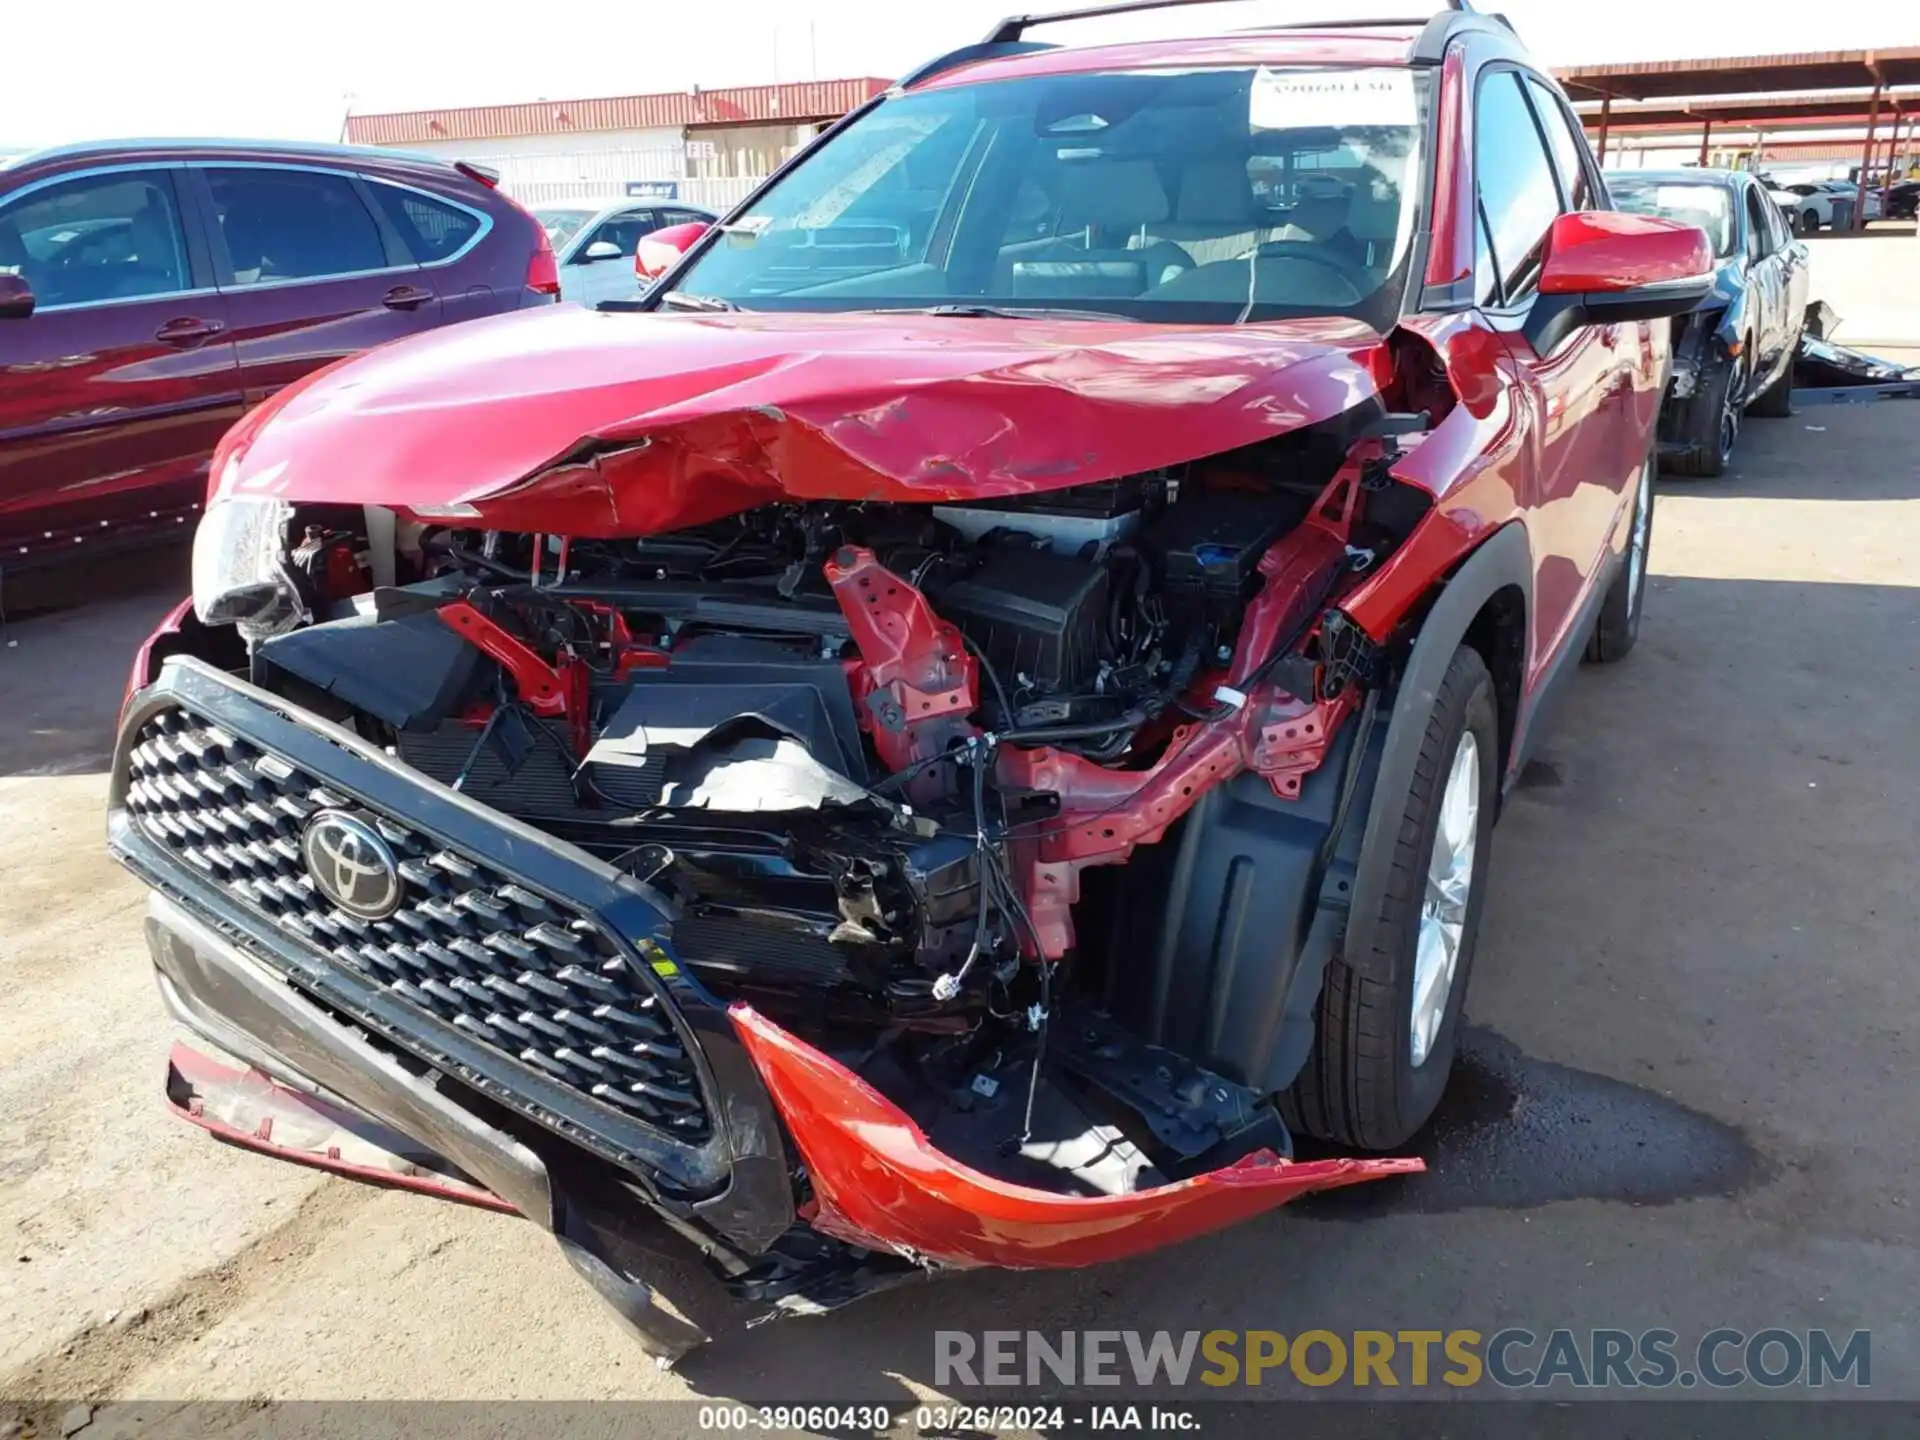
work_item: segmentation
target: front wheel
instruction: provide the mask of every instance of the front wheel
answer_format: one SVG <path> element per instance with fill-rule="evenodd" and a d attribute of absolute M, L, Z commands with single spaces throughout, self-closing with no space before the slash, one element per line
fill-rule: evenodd
<path fill-rule="evenodd" d="M 1801 220 L 1801 233 L 1816 233 L 1820 227 L 1820 218 L 1818 213 L 1815 209 L 1809 208 L 1802 213 Z"/>
<path fill-rule="evenodd" d="M 1329 961 L 1316 1009 L 1314 1047 L 1298 1078 L 1280 1097 L 1281 1113 L 1291 1128 L 1343 1146 L 1379 1151 L 1400 1146 L 1426 1123 L 1439 1102 L 1455 1057 L 1460 1017 L 1480 922 L 1501 761 L 1493 684 L 1481 655 L 1464 645 L 1453 654 L 1426 721 L 1411 783 L 1390 834 L 1369 840 L 1394 846 L 1385 887 L 1365 951 L 1347 945 Z"/>
<path fill-rule="evenodd" d="M 1644 603 L 1648 558 L 1654 509 L 1653 480 L 1655 464 L 1651 456 L 1642 468 L 1636 484 L 1627 554 L 1606 595 L 1583 658 L 1595 663 L 1611 663 L 1622 659 L 1632 649 L 1637 637 Z"/>
<path fill-rule="evenodd" d="M 1713 478 L 1722 475 L 1730 464 L 1745 408 L 1746 377 L 1744 356 L 1727 357 L 1706 374 L 1687 414 L 1685 441 L 1688 448 L 1669 463 L 1675 474 L 1700 478 Z"/>
<path fill-rule="evenodd" d="M 1749 404 L 1748 414 L 1762 418 L 1786 418 L 1792 414 L 1793 371 L 1793 358 L 1798 352 L 1800 336 L 1796 334 L 1788 347 L 1788 358 L 1777 378 Z"/>

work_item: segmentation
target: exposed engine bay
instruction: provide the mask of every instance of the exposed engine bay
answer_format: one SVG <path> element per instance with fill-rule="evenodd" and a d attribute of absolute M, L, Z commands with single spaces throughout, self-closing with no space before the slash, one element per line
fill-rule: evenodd
<path fill-rule="evenodd" d="M 672 900 L 674 958 L 722 1000 L 743 1000 L 838 1057 L 913 1115 L 944 1148 L 992 1172 L 1078 1193 L 1125 1192 L 1287 1140 L 1256 1066 L 1181 1054 L 1132 1036 L 1109 1012 L 1125 1012 L 1128 956 L 1113 945 L 1141 898 L 1081 879 L 1161 840 L 1208 791 L 1242 775 L 1293 798 L 1378 681 L 1382 655 L 1340 612 L 1337 599 L 1412 530 L 1428 498 L 1386 476 L 1397 432 L 1371 413 L 1287 435 L 1211 461 L 1008 499 L 946 504 L 816 501 L 767 505 L 673 533 L 604 541 L 403 521 L 388 544 L 356 509 L 302 508 L 289 538 L 287 573 L 310 622 L 253 637 L 252 680 L 357 732 L 421 773 L 594 854 Z"/>

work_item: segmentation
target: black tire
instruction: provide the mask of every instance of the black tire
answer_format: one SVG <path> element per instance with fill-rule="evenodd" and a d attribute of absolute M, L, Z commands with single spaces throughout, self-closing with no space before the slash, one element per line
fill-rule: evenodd
<path fill-rule="evenodd" d="M 1463 997 L 1466 993 L 1483 904 L 1501 762 L 1494 690 L 1486 665 L 1477 651 L 1462 645 L 1452 657 L 1428 717 L 1396 834 L 1368 840 L 1394 846 L 1372 946 L 1363 954 L 1345 947 L 1329 961 L 1316 1009 L 1314 1046 L 1299 1076 L 1279 1098 L 1281 1112 L 1290 1128 L 1342 1146 L 1375 1151 L 1399 1147 L 1425 1124 L 1440 1101 L 1455 1056 Z M 1457 959 L 1441 1021 L 1422 1064 L 1413 1064 L 1412 1027 L 1414 971 L 1428 872 L 1445 785 L 1462 738 L 1471 732 L 1478 750 L 1479 792 L 1473 861 Z"/>
<path fill-rule="evenodd" d="M 1810 208 L 1802 212 L 1801 223 L 1801 232 L 1809 234 L 1817 232 L 1820 227 L 1820 219 L 1817 210 Z"/>
<path fill-rule="evenodd" d="M 1667 467 L 1675 474 L 1696 478 L 1714 478 L 1723 474 L 1730 462 L 1740 416 L 1744 409 L 1738 389 L 1744 382 L 1744 361 L 1739 357 L 1722 357 L 1703 377 L 1688 415 L 1685 439 L 1687 449 L 1670 459 Z M 1730 418 L 1731 436 L 1725 430 Z"/>
<path fill-rule="evenodd" d="M 1608 590 L 1583 657 L 1591 663 L 1614 663 L 1630 653 L 1637 639 L 1645 597 L 1648 556 L 1654 515 L 1652 480 L 1654 464 L 1650 457 L 1636 485 L 1627 554 Z M 1635 546 L 1640 550 L 1640 564 L 1635 564 Z"/>
<path fill-rule="evenodd" d="M 1793 356 L 1797 353 L 1800 336 L 1796 333 L 1788 347 L 1788 359 L 1779 376 L 1748 405 L 1748 414 L 1762 418 L 1788 418 L 1792 413 L 1793 373 Z"/>

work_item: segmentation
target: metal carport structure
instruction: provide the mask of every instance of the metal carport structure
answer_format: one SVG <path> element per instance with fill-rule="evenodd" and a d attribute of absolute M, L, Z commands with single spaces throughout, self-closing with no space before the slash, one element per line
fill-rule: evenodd
<path fill-rule="evenodd" d="M 1767 120 L 1789 128 L 1794 120 L 1865 110 L 1867 132 L 1862 149 L 1855 205 L 1856 223 L 1863 223 L 1867 175 L 1873 165 L 1881 106 L 1892 103 L 1896 144 L 1901 126 L 1920 111 L 1920 48 L 1920 47 L 1821 52 L 1563 67 L 1553 72 L 1595 132 L 1597 147 L 1603 159 L 1617 101 L 1665 103 L 1634 105 L 1633 118 L 1643 124 L 1699 122 L 1704 156 L 1715 122 L 1746 123 Z"/>

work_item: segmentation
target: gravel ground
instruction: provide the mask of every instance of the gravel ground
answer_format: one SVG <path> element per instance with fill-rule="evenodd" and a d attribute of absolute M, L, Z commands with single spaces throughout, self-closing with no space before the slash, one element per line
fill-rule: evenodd
<path fill-rule="evenodd" d="M 184 559 L 166 556 L 84 608 L 12 622 L 0 665 L 0 1132 L 1 1396 L 148 1399 L 723 1397 L 905 1400 L 931 1381 L 933 1328 L 1472 1326 L 1871 1327 L 1876 1393 L 1920 1397 L 1913 1296 L 1920 1292 L 1919 1111 L 1913 1098 L 1920 833 L 1920 404 L 1887 403 L 1750 423 L 1730 477 L 1664 485 L 1656 516 L 1652 593 L 1639 649 L 1623 667 L 1582 673 L 1496 836 L 1496 868 L 1469 1012 L 1480 1033 L 1448 1122 L 1420 1143 L 1433 1177 L 1362 1201 L 1310 1204 L 1134 1264 L 1054 1275 L 982 1274 L 879 1296 L 829 1317 L 728 1333 L 670 1374 L 655 1370 L 536 1229 L 514 1219 L 352 1184 L 223 1147 L 165 1117 L 158 1093 L 168 1035 L 139 934 L 140 891 L 102 852 L 104 760 L 129 652 L 183 583 Z"/>

